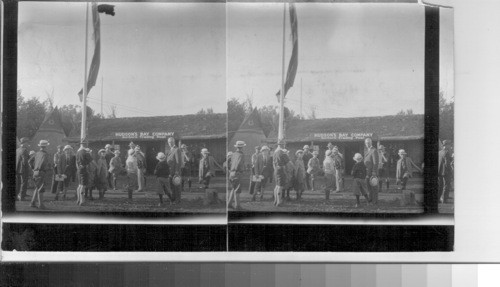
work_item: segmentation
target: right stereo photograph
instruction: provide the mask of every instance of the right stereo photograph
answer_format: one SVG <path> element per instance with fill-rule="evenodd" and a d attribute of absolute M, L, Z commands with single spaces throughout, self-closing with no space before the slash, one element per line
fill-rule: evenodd
<path fill-rule="evenodd" d="M 428 210 L 429 196 L 438 203 L 432 203 L 435 213 L 454 213 L 454 114 L 453 9 L 435 8 L 437 23 L 428 18 L 426 7 L 416 3 L 249 3 L 227 2 L 227 87 L 228 109 L 228 151 L 226 165 L 228 172 L 228 207 L 230 218 L 243 214 L 272 216 L 276 214 L 340 214 L 344 216 L 398 215 L 425 214 Z M 430 155 L 438 167 L 433 189 L 425 190 L 426 159 Z M 438 107 L 429 109 L 431 99 Z M 427 147 L 432 138 L 432 149 Z M 430 124 L 429 119 L 439 120 Z"/>

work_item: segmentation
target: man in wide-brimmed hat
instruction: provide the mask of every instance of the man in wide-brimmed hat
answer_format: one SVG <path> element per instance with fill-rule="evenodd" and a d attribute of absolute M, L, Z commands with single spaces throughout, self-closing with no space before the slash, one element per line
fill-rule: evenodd
<path fill-rule="evenodd" d="M 114 147 L 110 144 L 106 144 L 105 147 L 105 158 L 107 166 L 109 167 L 111 159 L 114 157 L 113 148 Z M 107 177 L 107 185 L 109 189 L 111 189 L 113 188 L 112 181 L 112 174 L 108 172 Z"/>
<path fill-rule="evenodd" d="M 281 199 L 283 192 L 284 187 L 285 189 L 287 179 L 286 172 L 286 168 L 288 161 L 289 163 L 289 158 L 284 151 L 285 145 L 285 141 L 281 139 L 277 143 L 277 148 L 273 156 L 273 166 L 275 173 L 275 181 L 276 185 L 274 191 L 274 206 L 280 206 L 282 202 L 281 203 Z"/>
<path fill-rule="evenodd" d="M 134 149 L 135 150 L 135 154 L 134 154 L 137 159 L 138 171 L 137 169 L 138 183 L 138 192 L 141 192 L 145 190 L 145 184 L 146 186 L 145 177 L 145 172 L 147 167 L 146 162 L 146 158 L 139 145 L 136 145 Z"/>
<path fill-rule="evenodd" d="M 255 187 L 256 191 L 252 197 L 252 201 L 255 201 L 256 195 L 260 195 L 260 199 L 262 200 L 264 195 L 265 189 L 266 184 L 272 176 L 274 171 L 273 164 L 273 160 L 270 154 L 270 148 L 266 145 L 260 149 L 260 153 L 257 158 L 256 162 L 255 171 L 255 175 L 261 180 L 257 182 Z"/>
<path fill-rule="evenodd" d="M 309 161 L 313 156 L 311 152 L 310 153 L 310 149 L 309 145 L 304 145 L 303 150 L 303 154 L 302 158 L 304 165 L 304 166 L 307 171 Z M 305 190 L 311 190 L 311 178 L 310 174 L 306 172 L 305 177 L 305 187 L 304 185 Z"/>
<path fill-rule="evenodd" d="M 194 157 L 193 154 L 189 151 L 188 146 L 185 144 L 181 144 L 180 148 L 181 150 L 181 174 L 182 180 L 181 187 L 181 191 L 184 191 L 184 187 L 186 180 L 188 184 L 188 190 L 191 191 L 192 184 L 192 180 L 191 180 Z"/>
<path fill-rule="evenodd" d="M 255 190 L 256 182 L 254 176 L 256 176 L 256 167 L 257 159 L 260 153 L 260 146 L 255 146 L 255 151 L 253 155 L 252 153 L 251 160 L 251 169 L 250 178 L 249 193 L 253 195 Z"/>
<path fill-rule="evenodd" d="M 169 199 L 171 204 L 173 203 L 171 187 L 170 181 L 171 179 L 170 173 L 170 169 L 166 160 L 167 156 L 163 152 L 159 152 L 156 158 L 158 161 L 153 174 L 157 177 L 158 187 L 159 202 L 158 206 L 163 206 L 163 195 L 167 195 Z"/>
<path fill-rule="evenodd" d="M 172 200 L 176 203 L 180 203 L 181 199 L 181 184 L 177 185 L 173 182 L 174 177 L 178 176 L 181 177 L 182 157 L 182 153 L 179 147 L 177 146 L 173 137 L 169 137 L 168 140 L 169 150 L 166 155 L 167 157 L 167 162 L 169 166 L 170 170 L 170 174 L 172 177 L 171 184 L 172 196 Z M 182 177 L 180 182 L 182 184 Z"/>
<path fill-rule="evenodd" d="M 58 144 L 57 151 L 54 155 L 53 159 L 54 163 L 54 176 L 53 174 L 51 193 L 56 194 L 55 200 L 59 200 L 59 194 L 64 192 L 64 177 L 66 177 L 66 157 L 63 150 L 64 146 Z"/>
<path fill-rule="evenodd" d="M 414 163 L 410 157 L 408 157 L 406 152 L 403 148 L 398 151 L 398 156 L 399 154 L 400 158 L 397 163 L 396 176 L 397 184 L 401 183 L 402 185 L 401 190 L 405 190 L 406 188 L 407 181 L 413 176 L 413 171 L 417 170 L 421 172 L 421 169 Z"/>
<path fill-rule="evenodd" d="M 438 159 L 438 186 L 439 190 L 438 197 L 440 203 L 446 203 L 449 199 L 449 195 L 451 188 L 451 181 L 453 173 L 452 165 L 453 159 L 451 151 L 451 142 L 448 140 L 444 140 L 442 144 L 442 148 L 439 152 Z"/>
<path fill-rule="evenodd" d="M 384 180 L 386 183 L 387 190 L 389 190 L 388 164 L 389 164 L 388 160 L 388 156 L 384 145 L 380 144 L 378 147 L 378 151 L 379 159 L 378 168 L 377 172 L 379 180 L 379 192 L 383 191 L 382 190 Z"/>
<path fill-rule="evenodd" d="M 231 206 L 231 202 L 234 198 L 234 206 L 233 204 L 234 209 L 241 209 L 239 202 L 239 198 L 241 191 L 241 182 L 243 173 L 245 169 L 245 165 L 244 158 L 243 149 L 246 145 L 244 141 L 237 141 L 235 145 L 236 151 L 231 155 L 229 171 L 229 179 L 232 188 L 229 195 L 227 203 L 229 208 Z"/>
<path fill-rule="evenodd" d="M 215 171 L 217 166 L 221 167 L 220 166 L 215 160 L 213 156 L 211 156 L 209 151 L 205 148 L 204 147 L 201 151 L 201 156 L 202 156 L 199 163 L 199 182 L 203 185 L 204 189 L 208 189 L 209 187 L 210 179 L 215 176 Z"/>
<path fill-rule="evenodd" d="M 87 188 L 89 184 L 89 176 L 88 168 L 91 163 L 93 159 L 88 150 L 85 146 L 86 144 L 85 142 L 81 142 L 78 150 L 76 154 L 76 162 L 78 178 L 77 197 L 77 205 L 83 205 L 85 201 L 85 197 L 84 195 Z"/>
<path fill-rule="evenodd" d="M 120 157 L 120 153 L 119 149 L 114 151 L 114 156 L 110 161 L 108 172 L 112 175 L 112 186 L 113 190 L 117 190 L 117 181 L 120 175 L 125 174 L 125 170 L 122 161 Z"/>
<path fill-rule="evenodd" d="M 366 184 L 368 191 L 370 197 L 371 203 L 377 205 L 378 203 L 378 189 L 370 185 L 370 178 L 373 176 L 377 176 L 378 162 L 379 161 L 377 149 L 373 146 L 372 138 L 369 137 L 365 139 L 364 157 L 363 161 L 366 169 Z"/>
<path fill-rule="evenodd" d="M 29 139 L 25 137 L 20 139 L 20 145 L 18 149 L 17 147 L 16 154 L 16 193 L 17 199 L 21 201 L 25 199 L 27 191 L 30 169 L 28 163 L 30 157 L 28 151 L 29 143 L 28 145 Z"/>
<path fill-rule="evenodd" d="M 33 168 L 33 178 L 35 185 L 35 190 L 34 190 L 30 206 L 33 207 L 37 207 L 43 210 L 45 207 L 43 203 L 43 195 L 50 182 L 50 180 L 47 174 L 50 170 L 50 165 L 49 156 L 46 150 L 47 146 L 49 146 L 49 142 L 46 140 L 40 140 L 40 142 L 38 145 L 40 149 L 30 160 L 30 164 Z M 36 200 L 38 201 L 38 205 L 34 205 Z"/>

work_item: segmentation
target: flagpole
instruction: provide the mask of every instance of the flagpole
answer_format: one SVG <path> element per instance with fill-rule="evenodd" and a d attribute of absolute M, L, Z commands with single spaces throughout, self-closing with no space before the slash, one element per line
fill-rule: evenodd
<path fill-rule="evenodd" d="M 87 69 L 88 47 L 88 22 L 89 18 L 88 14 L 89 8 L 89 4 L 87 1 L 86 6 L 86 19 L 85 26 L 86 24 L 85 31 L 85 60 L 84 69 L 85 67 L 84 74 L 83 96 L 82 105 L 82 112 L 81 135 L 81 146 L 83 146 L 83 144 L 86 140 L 86 128 L 87 112 L 86 108 L 87 96 Z"/>
<path fill-rule="evenodd" d="M 285 24 L 286 18 L 286 2 L 287 1 L 283 0 L 284 4 L 283 13 L 283 31 L 282 52 L 282 79 L 280 95 L 280 107 L 279 120 L 278 137 L 278 141 L 283 140 L 284 138 L 284 105 L 285 83 L 285 33 L 286 28 Z"/>
<path fill-rule="evenodd" d="M 103 118 L 103 78 L 102 76 L 101 87 L 101 115 Z"/>

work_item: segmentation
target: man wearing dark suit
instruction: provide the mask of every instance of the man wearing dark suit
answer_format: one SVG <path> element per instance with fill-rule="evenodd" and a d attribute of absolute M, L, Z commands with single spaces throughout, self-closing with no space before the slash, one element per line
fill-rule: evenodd
<path fill-rule="evenodd" d="M 251 166 L 250 183 L 249 192 L 250 194 L 254 194 L 256 183 L 257 182 L 253 181 L 253 176 L 256 175 L 256 165 L 257 159 L 260 153 L 260 146 L 256 146 L 255 148 L 255 152 L 256 153 L 252 154 L 251 161 Z"/>
<path fill-rule="evenodd" d="M 28 185 L 29 174 L 30 168 L 28 164 L 29 156 L 28 147 L 29 147 L 28 143 L 29 139 L 24 137 L 20 141 L 20 147 L 16 151 L 16 191 L 17 199 L 21 201 L 25 199 Z"/>
<path fill-rule="evenodd" d="M 252 201 L 255 201 L 255 196 L 256 198 L 257 193 L 260 193 L 260 197 L 261 201 L 263 198 L 266 182 L 272 177 L 274 169 L 273 168 L 273 160 L 270 154 L 270 150 L 268 146 L 263 146 L 260 151 L 260 153 L 257 157 L 255 167 L 255 175 L 260 176 L 262 181 L 256 183 L 256 188 L 255 186 L 256 191 L 252 197 Z"/>
<path fill-rule="evenodd" d="M 64 181 L 64 192 L 63 199 L 67 198 L 66 197 L 66 193 L 69 186 L 69 184 L 72 178 L 76 172 L 76 158 L 74 154 L 73 148 L 69 145 L 66 145 L 63 150 L 65 159 L 66 166 L 64 170 L 66 177 Z"/>
<path fill-rule="evenodd" d="M 57 151 L 54 155 L 53 159 L 54 167 L 54 173 L 52 179 L 52 183 L 51 192 L 56 195 L 55 200 L 58 200 L 58 188 L 60 190 L 59 191 L 63 191 L 64 186 L 64 182 L 62 181 L 56 181 L 56 176 L 64 174 L 64 171 L 66 166 L 65 157 L 63 152 L 63 148 L 62 144 L 57 146 Z"/>
<path fill-rule="evenodd" d="M 378 192 L 377 187 L 370 186 L 370 178 L 377 175 L 378 161 L 378 153 L 377 148 L 373 147 L 371 138 L 365 138 L 364 160 L 364 164 L 366 168 L 366 181 L 368 190 L 370 195 L 370 199 L 371 203 L 376 204 L 378 203 Z"/>
<path fill-rule="evenodd" d="M 168 140 L 168 144 L 170 149 L 167 153 L 167 163 L 170 168 L 170 173 L 172 177 L 177 176 L 181 176 L 182 156 L 181 151 L 175 144 L 175 139 L 171 136 Z M 177 186 L 173 184 L 172 179 L 170 184 L 172 192 L 172 201 L 175 203 L 179 203 L 181 199 L 181 185 Z"/>
<path fill-rule="evenodd" d="M 445 203 L 448 201 L 451 184 L 451 180 L 453 172 L 452 167 L 451 144 L 448 140 L 443 140 L 443 147 L 441 151 L 439 151 L 438 162 L 438 176 L 439 198 L 439 203 Z"/>
<path fill-rule="evenodd" d="M 303 148 L 304 151 L 303 156 L 302 158 L 304 163 L 304 167 L 307 169 L 309 161 L 313 156 L 310 151 L 310 147 L 307 145 L 306 144 Z M 306 190 L 311 190 L 311 183 L 310 174 L 306 172 L 305 175 L 305 186 Z"/>

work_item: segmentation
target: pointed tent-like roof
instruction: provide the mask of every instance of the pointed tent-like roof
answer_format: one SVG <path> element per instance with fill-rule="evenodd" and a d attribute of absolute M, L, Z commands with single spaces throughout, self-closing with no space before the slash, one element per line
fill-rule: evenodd
<path fill-rule="evenodd" d="M 50 131 L 55 132 L 59 132 L 65 134 L 64 129 L 62 123 L 62 118 L 60 113 L 58 107 L 54 107 L 50 112 L 46 114 L 44 121 L 43 121 L 38 130 L 38 132 Z"/>
<path fill-rule="evenodd" d="M 243 121 L 238 129 L 239 132 L 255 132 L 259 133 L 263 130 L 261 121 L 260 114 L 257 109 L 258 108 L 254 108 L 254 109 L 251 113 L 247 115 Z"/>

